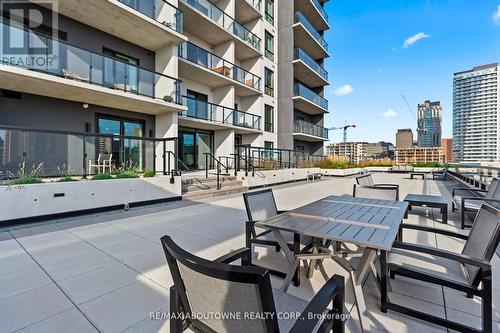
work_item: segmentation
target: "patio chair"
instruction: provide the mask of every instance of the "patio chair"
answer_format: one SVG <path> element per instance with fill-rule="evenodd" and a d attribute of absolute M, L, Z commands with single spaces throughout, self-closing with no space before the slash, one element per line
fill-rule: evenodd
<path fill-rule="evenodd" d="M 445 170 L 440 170 L 438 171 L 432 171 L 432 176 L 433 180 L 438 179 L 438 180 L 442 180 L 446 181 L 448 178 L 447 171 Z"/>
<path fill-rule="evenodd" d="M 486 190 L 467 188 L 456 188 L 452 189 L 452 211 L 461 210 L 461 229 L 465 229 L 465 216 L 467 212 L 477 213 L 482 204 L 488 204 L 497 208 L 500 208 L 500 179 L 493 179 L 487 191 Z M 468 196 L 457 195 L 457 192 L 467 192 Z M 473 193 L 486 193 L 482 196 L 478 195 L 474 196 Z"/>
<path fill-rule="evenodd" d="M 383 186 L 366 186 L 354 184 L 353 187 L 353 197 L 372 199 L 378 199 L 394 201 L 399 201 L 399 187 Z"/>
<path fill-rule="evenodd" d="M 92 169 L 97 169 L 98 174 L 99 173 L 100 173 L 102 169 L 102 173 L 105 173 L 107 168 L 109 173 L 111 173 L 112 158 L 113 154 L 99 154 L 97 160 L 89 160 L 89 173 L 92 174 Z"/>
<path fill-rule="evenodd" d="M 410 224 L 402 224 L 399 237 L 402 241 L 402 229 L 411 229 L 435 233 L 466 240 L 465 246 L 460 254 L 432 247 L 407 243 L 396 241 L 391 252 L 382 251 L 380 255 L 381 273 L 381 288 L 382 292 L 381 309 L 383 313 L 392 310 L 458 331 L 467 332 L 492 332 L 492 274 L 490 262 L 500 241 L 500 211 L 488 205 L 482 205 L 476 217 L 471 230 L 468 236 L 446 230 Z M 387 271 L 392 279 L 397 275 L 446 287 L 466 293 L 469 298 L 476 296 L 482 298 L 482 331 L 477 330 L 460 323 L 454 322 L 393 303 L 388 300 L 387 291 Z"/>
<path fill-rule="evenodd" d="M 170 290 L 170 333 L 182 332 L 187 329 L 200 333 L 229 332 L 330 332 L 344 332 L 344 324 L 342 320 L 344 311 L 344 278 L 336 275 L 329 279 L 310 302 L 306 301 L 272 288 L 268 270 L 258 267 L 233 265 L 234 261 L 250 255 L 249 249 L 241 249 L 213 261 L 205 260 L 183 250 L 168 236 L 163 236 L 161 240 L 174 283 Z M 301 314 L 298 318 L 284 314 Z M 250 318 L 259 314 L 260 318 Z"/>
<path fill-rule="evenodd" d="M 356 177 L 356 181 L 358 185 L 368 186 L 385 187 L 393 187 L 398 189 L 398 193 L 399 191 L 399 185 L 397 184 L 375 184 L 372 176 L 369 172 L 368 174 L 366 174 Z"/>
<path fill-rule="evenodd" d="M 255 223 L 261 220 L 273 217 L 286 211 L 278 211 L 272 189 L 269 188 L 257 191 L 247 192 L 243 194 L 248 220 L 246 223 L 246 247 L 252 250 L 252 245 L 260 245 L 274 247 L 278 253 L 280 246 L 271 230 L 267 230 L 255 227 Z M 312 248 L 312 238 L 303 235 L 295 234 L 288 232 L 282 232 L 288 243 L 290 250 L 297 254 L 304 252 Z M 277 267 L 267 267 L 269 264 L 264 268 L 268 268 L 272 274 L 285 278 L 287 274 L 283 272 Z M 300 286 L 300 266 L 295 274 L 294 281 L 295 286 Z M 259 265 L 259 263 L 254 261 L 252 256 L 249 263 Z"/>

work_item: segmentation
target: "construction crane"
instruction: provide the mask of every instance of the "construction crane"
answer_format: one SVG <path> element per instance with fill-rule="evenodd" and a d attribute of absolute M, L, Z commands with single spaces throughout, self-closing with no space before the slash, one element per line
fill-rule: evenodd
<path fill-rule="evenodd" d="M 420 128 L 419 125 L 418 119 L 416 115 L 412 110 L 405 96 L 406 95 L 401 94 L 401 96 L 405 103 L 409 111 L 415 119 L 415 120 L 417 123 L 417 133 L 418 137 L 421 137 L 421 134 L 424 134 L 428 131 L 424 128 Z"/>
<path fill-rule="evenodd" d="M 331 130 L 343 130 L 343 140 L 344 144 L 347 143 L 347 130 L 350 128 L 356 128 L 356 125 L 354 124 L 350 124 L 352 125 L 347 125 L 339 127 L 333 127 L 328 129 Z"/>

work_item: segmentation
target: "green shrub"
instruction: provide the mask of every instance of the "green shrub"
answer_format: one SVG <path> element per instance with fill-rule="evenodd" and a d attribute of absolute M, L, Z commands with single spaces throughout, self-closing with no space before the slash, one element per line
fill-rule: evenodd
<path fill-rule="evenodd" d="M 79 180 L 74 178 L 73 178 L 70 176 L 64 176 L 57 180 L 57 182 L 61 183 L 68 182 L 75 182 Z"/>
<path fill-rule="evenodd" d="M 19 185 L 32 184 L 36 184 L 43 183 L 43 181 L 39 178 L 35 176 L 33 176 L 24 175 L 20 177 L 11 181 L 10 184 L 13 185 Z"/>
<path fill-rule="evenodd" d="M 411 165 L 414 167 L 425 167 L 442 168 L 448 168 L 449 166 L 449 165 L 436 162 L 420 162 L 416 163 L 412 163 Z"/>
<path fill-rule="evenodd" d="M 318 167 L 324 169 L 345 169 L 351 167 L 350 163 L 345 158 L 336 156 L 329 156 L 324 159 L 315 163 L 315 167 Z"/>
<path fill-rule="evenodd" d="M 104 180 L 113 179 L 112 175 L 105 173 L 97 173 L 90 179 L 93 180 Z"/>
<path fill-rule="evenodd" d="M 136 172 L 132 171 L 123 171 L 125 172 L 118 173 L 116 176 L 117 179 L 123 179 L 134 178 L 138 178 L 139 176 Z"/>
<path fill-rule="evenodd" d="M 146 178 L 155 177 L 156 173 L 154 171 L 150 170 L 145 170 L 143 174 L 143 178 L 144 177 Z"/>

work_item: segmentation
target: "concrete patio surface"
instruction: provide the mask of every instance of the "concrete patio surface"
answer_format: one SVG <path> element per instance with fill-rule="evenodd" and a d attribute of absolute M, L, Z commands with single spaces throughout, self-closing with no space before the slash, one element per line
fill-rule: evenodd
<path fill-rule="evenodd" d="M 246 218 L 242 196 L 238 194 L 197 202 L 176 202 L 113 212 L 56 220 L 32 225 L 0 230 L 0 332 L 34 332 L 38 333 L 87 332 L 117 333 L 122 332 L 168 332 L 168 321 L 149 319 L 152 312 L 169 311 L 169 291 L 172 281 L 160 243 L 160 237 L 167 234 L 185 249 L 205 258 L 212 259 L 244 246 L 244 226 Z M 462 293 L 416 281 L 399 277 L 391 281 L 393 290 L 388 297 L 416 309 L 480 327 L 480 302 L 476 299 L 468 299 Z M 351 177 L 329 179 L 313 182 L 304 182 L 274 187 L 278 209 L 292 209 L 333 194 L 350 194 L 355 180 Z M 448 332 L 444 328 L 389 311 L 386 315 L 380 312 L 380 295 L 374 281 L 369 277 L 364 284 L 364 291 L 373 332 Z M 410 180 L 408 175 L 394 174 L 374 174 L 375 183 L 400 183 L 401 200 L 409 193 L 418 193 L 440 195 L 450 199 L 449 189 L 453 186 L 453 182 L 414 179 Z M 301 287 L 290 287 L 289 292 L 308 301 L 329 277 L 334 274 L 346 274 L 334 261 L 325 261 L 327 277 L 317 271 L 309 281 L 304 275 Z M 439 210 L 415 208 L 404 223 L 415 223 L 452 229 L 459 219 L 458 213 L 453 213 L 449 207 L 449 225 L 441 225 Z M 404 235 L 406 241 L 419 243 L 459 252 L 463 243 L 447 237 L 407 230 Z M 493 274 L 494 332 L 500 332 L 500 261 L 496 254 L 492 262 Z M 347 332 L 360 332 L 359 325 L 353 302 L 352 288 L 348 285 L 346 289 L 346 306 L 352 317 L 347 322 Z M 272 277 L 273 285 L 278 288 L 282 280 Z"/>

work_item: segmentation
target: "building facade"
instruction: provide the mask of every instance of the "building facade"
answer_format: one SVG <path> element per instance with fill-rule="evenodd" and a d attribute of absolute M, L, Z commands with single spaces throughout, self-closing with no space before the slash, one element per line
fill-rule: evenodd
<path fill-rule="evenodd" d="M 357 164 L 362 161 L 367 159 L 367 152 L 368 142 L 348 142 L 346 143 L 337 143 L 331 144 L 327 146 L 327 156 L 334 156 L 345 157 L 350 163 Z"/>
<path fill-rule="evenodd" d="M 324 32 L 329 29 L 328 16 L 323 7 L 326 0 L 279 0 L 278 25 L 279 72 L 278 83 L 278 107 L 279 111 L 278 132 L 278 142 L 280 148 L 302 151 L 308 154 L 317 155 L 323 154 L 324 142 L 328 140 L 328 131 L 324 126 L 324 117 L 328 110 L 328 102 L 324 96 L 324 88 L 328 83 L 328 74 L 324 67 L 324 60 L 329 57 L 329 47 L 324 38 Z"/>
<path fill-rule="evenodd" d="M 326 71 L 321 67 L 327 54 L 326 45 L 319 32 L 328 28 L 323 1 L 308 0 L 287 4 L 271 0 L 228 0 L 212 2 L 206 0 L 130 1 L 91 1 L 65 0 L 46 3 L 43 7 L 29 2 L 2 7 L 2 29 L 16 40 L 1 40 L 3 62 L 0 66 L 0 126 L 130 137 L 177 139 L 164 145 L 146 146 L 138 140 L 103 140 L 95 144 L 95 155 L 112 152 L 116 165 L 131 161 L 136 165 L 149 156 L 163 156 L 168 152 L 176 152 L 177 156 L 172 155 L 172 165 L 179 163 L 188 171 L 207 167 L 207 154 L 219 158 L 233 154 L 236 146 L 243 145 L 271 148 L 283 147 L 301 149 L 307 153 L 319 153 L 328 133 L 322 126 L 323 114 L 327 112 L 326 100 L 322 99 L 322 87 L 327 84 Z M 284 112 L 278 112 L 281 82 L 296 92 L 291 113 L 284 105 Z M 280 35 L 301 40 L 289 49 L 278 48 Z M 46 135 L 40 145 L 48 147 L 62 145 L 58 137 Z M 293 15 L 280 26 L 281 11 L 285 12 L 293 8 Z M 40 23 L 31 22 L 30 12 L 35 12 L 43 19 Z M 295 107 L 303 110 L 305 116 L 295 118 Z M 292 144 L 296 139 L 308 143 L 303 146 Z M 68 143 L 59 150 L 68 151 L 72 143 Z M 280 59 L 286 59 L 286 66 L 279 66 Z M 309 98 L 313 88 L 317 94 Z M 292 100 L 292 91 L 285 99 Z M 281 33 L 286 24 L 289 31 Z"/>
<path fill-rule="evenodd" d="M 413 147 L 414 143 L 413 142 L 413 133 L 411 129 L 399 129 L 397 133 L 396 134 L 396 148 L 409 148 Z"/>
<path fill-rule="evenodd" d="M 421 147 L 415 147 L 411 148 L 395 148 L 395 160 L 396 164 L 424 163 L 444 163 L 445 159 L 443 152 L 441 147 L 433 147 L 429 148 Z"/>
<path fill-rule="evenodd" d="M 443 151 L 445 162 L 445 163 L 449 163 L 453 162 L 453 140 L 450 138 L 445 138 L 441 139 L 441 147 Z"/>
<path fill-rule="evenodd" d="M 417 120 L 418 146 L 421 147 L 439 147 L 441 143 L 442 131 L 442 107 L 440 101 L 432 102 L 428 100 L 421 104 L 418 105 Z"/>
<path fill-rule="evenodd" d="M 453 83 L 453 154 L 455 162 L 477 162 L 500 161 L 500 102 L 499 68 L 498 63 L 475 67 L 470 70 L 455 73 Z"/>

